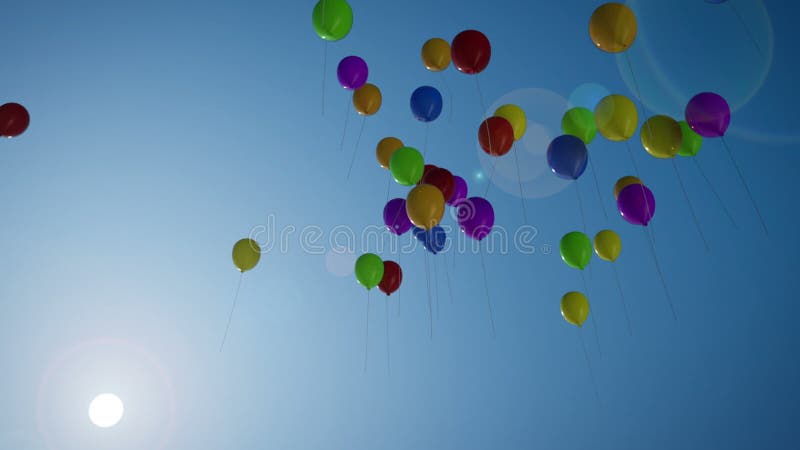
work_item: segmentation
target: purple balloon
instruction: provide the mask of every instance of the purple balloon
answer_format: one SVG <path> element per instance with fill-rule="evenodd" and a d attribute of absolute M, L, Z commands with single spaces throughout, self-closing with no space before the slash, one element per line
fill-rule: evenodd
<path fill-rule="evenodd" d="M 709 92 L 704 92 L 694 96 L 688 103 L 685 110 L 685 118 L 690 128 L 703 137 L 720 137 L 724 135 L 730 123 L 731 110 L 727 102 L 722 96 L 715 93 Z"/>
<path fill-rule="evenodd" d="M 340 61 L 337 70 L 337 75 L 339 83 L 346 89 L 353 90 L 358 89 L 364 85 L 367 81 L 368 75 L 368 67 L 365 61 L 361 58 L 357 56 L 347 56 Z"/>
<path fill-rule="evenodd" d="M 479 197 L 471 197 L 464 200 L 460 201 L 458 205 L 457 216 L 458 222 L 462 231 L 468 236 L 479 241 L 485 237 L 490 233 L 494 223 L 494 213 L 492 205 L 486 199 Z"/>
<path fill-rule="evenodd" d="M 406 212 L 406 200 L 401 198 L 394 198 L 385 205 L 383 212 L 384 223 L 389 231 L 397 235 L 401 235 L 408 231 L 412 228 L 412 224 Z"/>
<path fill-rule="evenodd" d="M 651 190 L 642 184 L 631 184 L 622 189 L 619 194 L 617 200 L 618 209 L 623 218 L 631 224 L 647 226 L 649 222 L 654 216 L 656 205 L 654 196 Z"/>
<path fill-rule="evenodd" d="M 462 177 L 458 176 L 453 176 L 454 184 L 454 189 L 453 194 L 449 200 L 447 200 L 447 204 L 453 206 L 457 206 L 457 203 L 467 197 L 468 187 L 466 181 Z"/>

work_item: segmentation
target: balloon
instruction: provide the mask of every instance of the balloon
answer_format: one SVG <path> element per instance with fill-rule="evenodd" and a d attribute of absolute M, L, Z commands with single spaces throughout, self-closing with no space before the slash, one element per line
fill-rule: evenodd
<path fill-rule="evenodd" d="M 683 156 L 696 156 L 702 145 L 703 138 L 691 129 L 686 121 L 680 121 L 679 123 L 682 134 L 681 146 L 678 152 L 678 155 Z"/>
<path fill-rule="evenodd" d="M 665 115 L 654 115 L 644 122 L 640 131 L 640 137 L 642 145 L 647 152 L 652 156 L 663 159 L 674 158 L 681 146 L 682 140 L 682 135 L 681 128 L 677 121 Z"/>
<path fill-rule="evenodd" d="M 449 65 L 451 61 L 451 51 L 449 43 L 443 39 L 439 38 L 432 38 L 425 42 L 422 48 L 421 55 L 424 66 L 430 71 L 437 72 L 445 70 Z"/>
<path fill-rule="evenodd" d="M 487 37 L 481 32 L 474 30 L 467 30 L 459 33 L 453 40 L 451 46 L 451 56 L 453 63 L 460 72 L 467 74 L 476 74 L 481 72 L 488 66 L 491 55 L 491 46 Z"/>
<path fill-rule="evenodd" d="M 424 160 L 419 151 L 411 147 L 402 147 L 394 152 L 390 159 L 389 169 L 396 182 L 405 186 L 411 186 L 416 184 L 420 179 L 423 173 Z"/>
<path fill-rule="evenodd" d="M 512 125 L 515 141 L 521 139 L 525 133 L 527 126 L 527 119 L 524 111 L 519 106 L 512 104 L 501 105 L 495 112 L 494 116 L 505 118 Z"/>
<path fill-rule="evenodd" d="M 588 152 L 585 145 L 581 139 L 575 136 L 569 135 L 562 135 L 552 140 L 547 149 L 547 157 L 548 165 L 555 174 L 561 178 L 575 180 L 585 171 L 588 163 Z"/>
<path fill-rule="evenodd" d="M 507 119 L 497 116 L 493 116 L 482 122 L 479 129 L 478 139 L 483 151 L 492 156 L 501 156 L 507 153 L 512 147 L 514 140 L 514 131 L 512 125 Z"/>
<path fill-rule="evenodd" d="M 413 116 L 418 120 L 424 122 L 430 122 L 438 118 L 441 113 L 443 101 L 441 93 L 436 88 L 429 86 L 421 86 L 414 90 L 410 99 L 410 105 Z"/>
<path fill-rule="evenodd" d="M 434 254 L 441 252 L 444 248 L 446 243 L 446 234 L 443 228 L 439 226 L 436 226 L 429 230 L 426 230 L 415 227 L 413 231 L 414 236 L 423 244 L 424 248 Z"/>
<path fill-rule="evenodd" d="M 353 90 L 358 89 L 366 83 L 368 76 L 368 67 L 366 62 L 361 58 L 357 56 L 347 56 L 340 61 L 337 70 L 337 75 L 339 83 L 346 89 Z"/>
<path fill-rule="evenodd" d="M 402 282 L 402 270 L 398 263 L 391 261 L 383 261 L 384 270 L 382 278 L 378 286 L 380 290 L 388 296 L 398 290 Z"/>
<path fill-rule="evenodd" d="M 385 205 L 383 212 L 383 217 L 384 223 L 389 231 L 397 235 L 401 235 L 408 231 L 413 226 L 408 216 L 406 210 L 406 200 L 401 198 L 394 198 Z"/>
<path fill-rule="evenodd" d="M 337 41 L 343 39 L 350 31 L 352 27 L 353 15 L 350 5 L 344 0 L 319 0 L 315 6 L 312 13 L 312 23 L 316 32 L 320 38 L 330 41 Z"/>
<path fill-rule="evenodd" d="M 454 183 L 454 178 L 451 172 L 446 169 L 437 167 L 425 173 L 420 181 L 420 184 L 429 184 L 437 187 L 441 192 L 446 202 L 448 202 L 452 196 L 455 188 Z"/>
<path fill-rule="evenodd" d="M 30 117 L 28 112 L 25 107 L 17 103 L 7 103 L 0 106 L 0 136 L 10 138 L 15 137 L 23 133 L 28 128 L 30 121 Z"/>
<path fill-rule="evenodd" d="M 382 101 L 382 96 L 378 87 L 370 83 L 366 83 L 361 87 L 355 90 L 352 98 L 354 107 L 359 114 L 367 116 L 375 114 L 380 109 Z"/>
<path fill-rule="evenodd" d="M 637 34 L 637 25 L 636 18 L 632 10 L 628 7 L 620 3 L 605 3 L 596 9 L 591 16 L 589 23 L 589 34 L 591 39 L 598 48 L 609 53 L 617 53 L 627 50 L 633 43 Z"/>
<path fill-rule="evenodd" d="M 358 283 L 365 287 L 368 290 L 370 290 L 379 284 L 384 275 L 384 264 L 380 257 L 371 253 L 365 253 L 356 260 L 355 267 L 355 273 Z"/>
<path fill-rule="evenodd" d="M 561 129 L 564 134 L 571 135 L 578 137 L 587 145 L 593 141 L 597 133 L 597 129 L 593 112 L 586 108 L 582 107 L 574 107 L 566 112 L 563 117 L 561 123 Z"/>
<path fill-rule="evenodd" d="M 560 252 L 562 259 L 568 266 L 582 270 L 590 261 L 592 253 L 592 241 L 582 232 L 575 231 L 565 234 L 560 241 Z"/>
<path fill-rule="evenodd" d="M 394 137 L 388 137 L 381 139 L 377 145 L 376 150 L 376 157 L 380 166 L 386 169 L 389 169 L 390 160 L 395 151 L 404 146 L 403 142 L 399 139 Z"/>
<path fill-rule="evenodd" d="M 704 92 L 694 96 L 688 103 L 685 110 L 685 118 L 690 128 L 703 137 L 720 137 L 724 135 L 730 123 L 730 119 L 731 113 L 730 108 L 726 100 L 718 94 L 710 92 Z"/>
<path fill-rule="evenodd" d="M 422 176 L 418 182 L 415 184 L 419 184 L 422 182 L 422 178 L 423 178 L 432 170 L 438 168 L 438 167 L 432 164 L 425 164 L 423 170 Z"/>
<path fill-rule="evenodd" d="M 467 197 L 468 187 L 466 181 L 462 177 L 458 176 L 453 176 L 454 184 L 454 190 L 453 194 L 449 200 L 448 199 L 446 203 L 452 206 L 456 206 L 459 202 Z"/>
<path fill-rule="evenodd" d="M 416 226 L 423 229 L 430 229 L 439 224 L 443 216 L 445 203 L 442 192 L 435 186 L 428 184 L 420 184 L 412 189 L 409 193 L 406 202 L 406 208 L 408 216 L 412 223 Z"/>
<path fill-rule="evenodd" d="M 236 242 L 233 247 L 232 254 L 233 263 L 238 270 L 243 273 L 244 272 L 253 269 L 257 264 L 259 262 L 261 251 L 259 244 L 254 239 L 245 238 Z"/>
<path fill-rule="evenodd" d="M 632 184 L 643 184 L 639 178 L 632 176 L 624 176 L 617 181 L 614 188 L 614 193 L 615 199 L 617 199 L 621 190 L 628 186 Z"/>
<path fill-rule="evenodd" d="M 621 190 L 617 199 L 617 203 L 618 209 L 623 218 L 631 224 L 647 226 L 647 225 L 654 215 L 656 206 L 654 196 L 650 189 L 642 184 L 634 184 L 626 187 Z"/>
<path fill-rule="evenodd" d="M 613 141 L 624 141 L 630 138 L 635 133 L 638 123 L 638 114 L 635 104 L 626 96 L 618 94 L 613 94 L 603 98 L 594 109 L 595 121 L 598 131 L 607 139 Z"/>
<path fill-rule="evenodd" d="M 618 258 L 621 251 L 622 244 L 619 235 L 612 230 L 605 229 L 599 232 L 595 235 L 593 243 L 594 249 L 598 257 L 606 261 L 613 262 Z"/>
<path fill-rule="evenodd" d="M 457 220 L 462 231 L 471 238 L 480 241 L 490 233 L 494 223 L 494 213 L 492 205 L 486 199 L 479 197 L 471 197 L 459 202 L 457 208 Z"/>
<path fill-rule="evenodd" d="M 588 317 L 590 310 L 588 300 L 585 295 L 579 292 L 574 291 L 566 293 L 562 298 L 560 307 L 562 315 L 568 323 L 581 327 L 582 325 Z"/>

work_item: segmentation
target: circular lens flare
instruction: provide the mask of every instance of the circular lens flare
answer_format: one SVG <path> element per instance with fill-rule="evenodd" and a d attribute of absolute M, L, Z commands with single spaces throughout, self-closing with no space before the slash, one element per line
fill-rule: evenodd
<path fill-rule="evenodd" d="M 114 426 L 121 420 L 124 409 L 123 404 L 119 397 L 113 394 L 106 393 L 98 395 L 90 404 L 88 412 L 90 420 L 97 426 L 103 428 L 108 428 Z"/>

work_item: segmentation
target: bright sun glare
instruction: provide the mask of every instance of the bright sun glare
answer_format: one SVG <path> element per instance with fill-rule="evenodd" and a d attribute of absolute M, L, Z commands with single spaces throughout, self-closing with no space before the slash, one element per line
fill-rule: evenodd
<path fill-rule="evenodd" d="M 89 406 L 88 414 L 91 421 L 97 426 L 103 428 L 108 428 L 117 424 L 122 417 L 123 413 L 123 404 L 119 397 L 113 394 L 107 393 L 99 395 L 93 399 Z"/>

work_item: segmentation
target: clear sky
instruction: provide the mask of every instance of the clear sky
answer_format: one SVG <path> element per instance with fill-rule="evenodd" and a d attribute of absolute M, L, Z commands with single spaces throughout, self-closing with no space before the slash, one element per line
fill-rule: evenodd
<path fill-rule="evenodd" d="M 618 177 L 634 172 L 625 145 L 598 138 L 589 147 L 601 189 L 599 198 L 589 171 L 578 182 L 589 234 L 612 227 L 623 237 L 623 254 L 616 263 L 634 331 L 629 336 L 611 265 L 594 257 L 585 274 L 594 319 L 578 330 L 560 318 L 559 301 L 564 292 L 584 288 L 580 273 L 562 264 L 557 249 L 562 234 L 582 228 L 574 185 L 556 180 L 541 158 L 568 105 L 586 103 L 602 90 L 636 96 L 626 59 L 594 49 L 586 28 L 597 1 L 351 1 L 355 26 L 344 40 L 328 44 L 323 98 L 323 44 L 311 27 L 312 2 L 42 1 L 4 2 L 0 19 L 0 102 L 17 101 L 28 107 L 33 121 L 23 136 L 0 142 L 0 449 L 411 449 L 787 449 L 797 440 L 798 348 L 795 254 L 800 245 L 795 227 L 797 148 L 797 7 L 790 2 L 733 1 L 717 6 L 698 0 L 628 2 L 638 16 L 639 36 L 628 54 L 645 106 L 644 114 L 681 115 L 685 102 L 695 93 L 709 89 L 724 95 L 735 109 L 727 139 L 770 230 L 765 234 L 720 140 L 706 140 L 697 159 L 737 223 L 733 226 L 691 160 L 675 161 L 711 250 L 704 248 L 670 162 L 650 157 L 631 139 L 640 174 L 656 195 L 655 248 L 679 318 L 673 320 L 642 230 L 624 222 L 615 211 L 611 188 Z M 483 251 L 497 334 L 491 337 L 480 257 L 463 251 L 426 259 L 422 248 L 402 254 L 403 286 L 387 301 L 376 289 L 370 298 L 367 370 L 363 371 L 367 295 L 351 273 L 354 256 L 331 253 L 331 237 L 380 226 L 389 173 L 377 166 L 373 151 L 378 140 L 391 135 L 425 151 L 430 161 L 466 178 L 473 195 L 487 192 L 487 160 L 476 143 L 482 116 L 505 102 L 519 103 L 528 113 L 530 133 L 518 144 L 528 219 L 524 224 L 513 156 L 501 160 L 486 198 L 494 204 L 498 224 L 512 236 L 523 224 L 532 227 L 534 253 Z M 449 69 L 441 75 L 424 70 L 418 54 L 430 37 L 450 39 L 469 27 L 483 31 L 492 42 L 492 62 L 477 78 Z M 363 57 L 384 97 L 380 112 L 363 120 L 347 107 L 351 95 L 336 84 L 335 63 L 351 53 Z M 239 277 L 229 257 L 234 242 L 255 232 L 266 248 L 259 265 L 245 275 L 224 352 L 218 350 Z M 427 128 L 410 115 L 410 92 L 426 83 L 442 90 L 445 112 Z M 116 427 L 101 430 L 90 423 L 86 411 L 93 396 L 113 391 L 125 402 L 125 415 Z M 367 250 L 397 261 L 386 232 L 380 242 L 355 240 L 357 254 Z M 427 278 L 435 295 L 433 340 L 429 336 Z M 386 366 L 386 305 L 391 369 Z M 407 190 L 393 184 L 390 197 L 404 196 Z M 349 181 L 345 176 L 354 150 L 356 159 Z"/>

